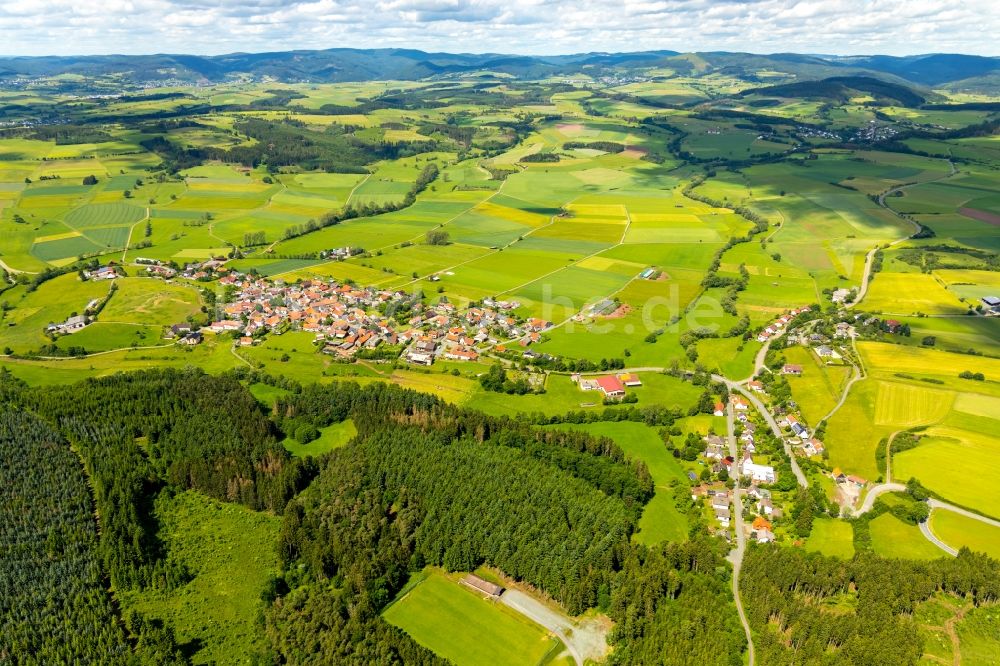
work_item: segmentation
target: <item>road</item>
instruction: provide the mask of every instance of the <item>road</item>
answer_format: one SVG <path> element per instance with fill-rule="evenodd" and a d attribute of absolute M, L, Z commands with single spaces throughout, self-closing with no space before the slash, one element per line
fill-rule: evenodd
<path fill-rule="evenodd" d="M 36 272 L 26 271 L 15 269 L 6 264 L 3 260 L 0 260 L 0 267 L 8 273 L 12 275 L 22 273 L 32 275 L 38 274 Z"/>
<path fill-rule="evenodd" d="M 781 429 L 765 405 L 754 395 L 740 384 L 718 375 L 711 375 L 715 381 L 724 382 L 731 391 L 735 390 L 742 394 L 758 411 L 770 427 L 774 435 L 783 442 L 784 449 L 789 459 L 792 470 L 800 486 L 808 488 L 808 480 L 799 466 L 789 443 L 784 437 Z"/>
<path fill-rule="evenodd" d="M 905 492 L 906 486 L 902 484 L 894 483 L 883 483 L 874 486 L 870 489 L 860 507 L 853 512 L 855 516 L 861 515 L 871 510 L 878 497 L 884 494 L 892 492 Z"/>
<path fill-rule="evenodd" d="M 927 502 L 931 509 L 944 509 L 959 514 L 968 518 L 976 520 L 992 526 L 1000 528 L 1000 520 L 993 519 L 945 502 L 930 497 Z"/>
<path fill-rule="evenodd" d="M 526 594 L 516 589 L 507 589 L 500 597 L 500 602 L 549 630 L 562 641 L 578 666 L 583 666 L 586 660 L 600 661 L 607 652 L 606 634 L 605 629 L 596 621 L 577 623 Z"/>
<path fill-rule="evenodd" d="M 950 511 L 985 524 L 1000 528 L 1000 520 L 990 518 L 937 499 L 931 498 L 926 500 L 931 512 L 938 509 Z M 883 483 L 873 487 L 866 496 L 862 506 L 854 512 L 854 516 L 858 516 L 870 511 L 878 497 L 889 492 L 905 492 L 907 486 L 897 483 Z M 957 555 L 958 551 L 939 539 L 930 529 L 930 516 L 927 521 L 919 523 L 920 530 L 927 539 L 942 550 L 953 556 Z"/>
<path fill-rule="evenodd" d="M 746 548 L 746 538 L 743 527 L 743 510 L 740 483 L 740 471 L 738 462 L 733 464 L 733 473 L 731 477 L 734 481 L 733 502 L 733 513 L 736 538 L 736 548 L 732 550 L 727 559 L 733 564 L 732 583 L 732 590 L 739 617 L 744 629 L 747 640 L 748 650 L 748 666 L 755 666 L 755 651 L 750 626 L 743 607 L 739 586 L 742 563 Z M 735 461 L 739 460 L 735 430 L 734 411 L 731 402 L 727 408 L 727 437 L 730 454 Z"/>
<path fill-rule="evenodd" d="M 768 339 L 762 346 L 755 356 L 754 369 L 752 376 L 740 382 L 741 383 L 746 382 L 761 374 L 766 368 L 765 360 L 771 344 L 775 339 L 783 335 L 784 330 L 781 330 L 774 336 Z"/>
<path fill-rule="evenodd" d="M 816 423 L 817 428 L 822 423 L 826 422 L 842 407 L 846 400 L 853 385 L 863 377 L 858 368 L 852 364 L 853 376 L 845 385 L 839 400 L 833 408 Z"/>
<path fill-rule="evenodd" d="M 940 509 L 949 511 L 994 527 L 1000 528 L 1000 520 L 993 519 L 962 508 L 930 497 L 927 502 L 931 510 L 931 516 L 934 510 Z M 932 543 L 951 555 L 956 557 L 958 550 L 942 541 L 933 533 L 930 527 L 930 515 L 927 521 L 920 523 L 919 527 L 924 536 Z"/>
<path fill-rule="evenodd" d="M 932 543 L 945 552 L 953 556 L 957 556 L 958 551 L 950 546 L 949 546 L 936 537 L 930 529 L 929 520 L 919 523 L 920 532 Z"/>

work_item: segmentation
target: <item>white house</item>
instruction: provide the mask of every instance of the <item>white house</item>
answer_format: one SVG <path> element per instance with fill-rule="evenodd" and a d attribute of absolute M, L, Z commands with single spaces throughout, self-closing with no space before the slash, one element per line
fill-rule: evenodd
<path fill-rule="evenodd" d="M 775 480 L 775 475 L 774 468 L 770 466 L 754 464 L 749 458 L 743 462 L 741 471 L 742 475 L 751 478 L 754 482 L 773 483 Z"/>

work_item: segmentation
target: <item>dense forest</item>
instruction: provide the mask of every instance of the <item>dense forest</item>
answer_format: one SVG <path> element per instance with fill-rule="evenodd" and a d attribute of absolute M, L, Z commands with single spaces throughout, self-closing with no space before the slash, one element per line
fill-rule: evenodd
<path fill-rule="evenodd" d="M 933 561 L 887 560 L 865 552 L 848 561 L 773 545 L 751 546 L 744 561 L 741 582 L 742 595 L 755 636 L 756 655 L 762 664 L 854 664 L 858 665 L 917 664 L 923 652 L 923 641 L 912 615 L 917 604 L 942 591 L 971 599 L 976 605 L 1000 600 L 1000 571 L 995 560 L 963 549 L 956 558 L 943 558 Z"/>
<path fill-rule="evenodd" d="M 132 619 L 135 650 L 106 590 L 98 550 L 97 526 L 86 481 L 79 462 L 59 433 L 35 416 L 4 407 L 0 411 L 0 663 L 29 664 L 80 663 L 80 657 L 100 664 L 172 664 L 181 660 L 170 631 L 160 625 Z"/>

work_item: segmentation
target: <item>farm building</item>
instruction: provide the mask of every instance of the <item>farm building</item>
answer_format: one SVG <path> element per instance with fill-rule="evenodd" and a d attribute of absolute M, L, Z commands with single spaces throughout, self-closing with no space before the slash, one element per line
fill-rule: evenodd
<path fill-rule="evenodd" d="M 87 326 L 87 321 L 85 315 L 76 315 L 66 319 L 62 324 L 50 324 L 47 330 L 50 331 L 65 333 L 72 333 L 82 329 Z"/>
<path fill-rule="evenodd" d="M 625 387 L 641 386 L 642 383 L 638 375 L 634 373 L 623 373 L 618 375 L 618 378 L 622 383 Z"/>
<path fill-rule="evenodd" d="M 85 274 L 90 280 L 102 280 L 115 279 L 118 275 L 114 267 L 110 266 L 99 267 L 96 271 L 90 272 Z"/>
<path fill-rule="evenodd" d="M 797 364 L 785 364 L 782 369 L 782 374 L 796 376 L 801 376 L 803 372 L 802 366 Z"/>
<path fill-rule="evenodd" d="M 599 388 L 606 396 L 611 397 L 621 396 L 625 395 L 625 388 L 622 382 L 617 377 L 611 376 L 603 376 L 597 378 L 596 381 Z"/>
<path fill-rule="evenodd" d="M 486 581 L 473 574 L 470 574 L 461 579 L 461 582 L 471 588 L 492 598 L 497 598 L 505 591 L 502 586 Z"/>

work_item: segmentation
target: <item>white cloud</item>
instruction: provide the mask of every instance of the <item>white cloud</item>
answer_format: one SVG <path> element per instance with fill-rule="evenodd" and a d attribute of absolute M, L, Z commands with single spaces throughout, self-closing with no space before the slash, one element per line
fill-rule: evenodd
<path fill-rule="evenodd" d="M 653 49 L 862 54 L 876 53 L 899 54 L 951 51 L 998 55 L 997 41 L 986 37 L 1000 32 L 1000 17 L 993 0 L 764 0 L 741 2 L 726 0 L 364 0 L 91 0 L 8 0 L 0 4 L 0 53 L 19 55 L 175 52 L 206 54 L 312 48 L 405 46 L 435 51 L 551 54 L 587 51 L 631 51 Z"/>

